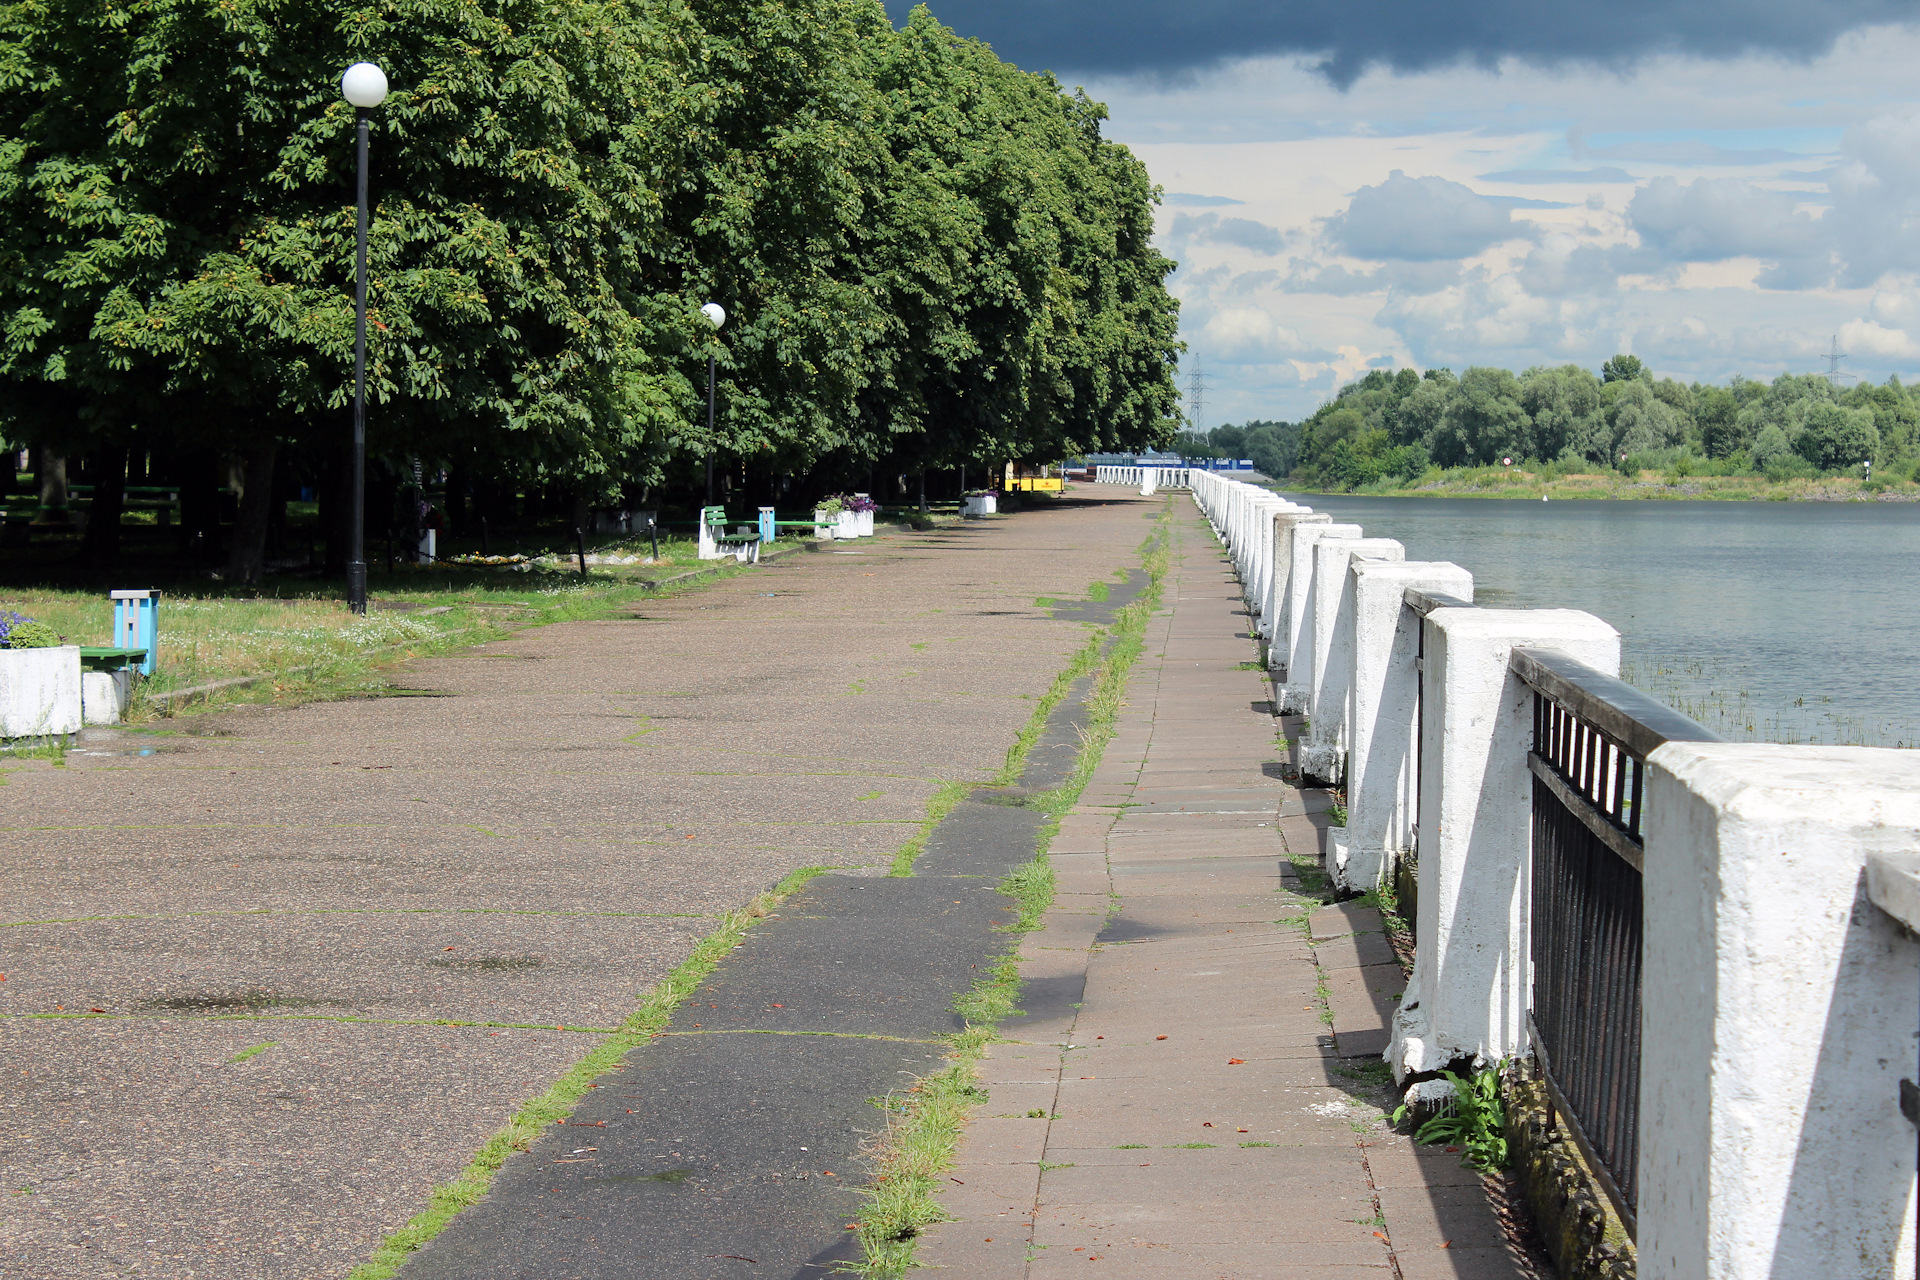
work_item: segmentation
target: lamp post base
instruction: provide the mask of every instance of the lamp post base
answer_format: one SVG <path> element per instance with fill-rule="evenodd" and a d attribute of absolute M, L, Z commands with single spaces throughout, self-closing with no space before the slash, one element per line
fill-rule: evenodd
<path fill-rule="evenodd" d="M 347 589 L 350 611 L 358 615 L 365 615 L 367 611 L 367 569 L 364 560 L 349 561 L 346 567 Z"/>

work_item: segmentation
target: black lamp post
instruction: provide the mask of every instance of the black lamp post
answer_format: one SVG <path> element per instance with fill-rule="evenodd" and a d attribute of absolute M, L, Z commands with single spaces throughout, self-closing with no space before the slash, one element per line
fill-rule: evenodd
<path fill-rule="evenodd" d="M 370 111 L 386 99 L 389 83 L 380 67 L 363 61 L 348 68 L 340 80 L 343 97 L 356 108 L 357 166 L 355 386 L 353 416 L 351 474 L 346 572 L 350 610 L 363 616 L 367 610 L 367 573 L 364 554 L 365 480 L 365 371 L 368 234 L 368 167 Z"/>
<path fill-rule="evenodd" d="M 713 469 L 715 444 L 716 406 L 716 382 L 715 355 L 710 351 L 708 374 L 708 427 L 709 449 L 706 460 L 706 506 L 712 506 L 714 499 Z M 726 310 L 718 303 L 709 302 L 701 308 L 703 314 L 717 332 L 726 321 Z"/>

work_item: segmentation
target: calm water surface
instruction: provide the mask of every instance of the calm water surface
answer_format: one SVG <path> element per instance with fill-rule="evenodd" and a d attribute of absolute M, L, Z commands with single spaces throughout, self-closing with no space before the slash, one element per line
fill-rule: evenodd
<path fill-rule="evenodd" d="M 1920 743 L 1920 642 L 1920 504 L 1850 503 L 1481 500 L 1293 495 L 1301 502 L 1406 545 L 1408 560 L 1450 560 L 1474 573 L 1477 603 L 1492 607 L 1565 607 L 1592 611 L 1622 632 L 1625 677 L 1732 739 L 1912 747 Z"/>

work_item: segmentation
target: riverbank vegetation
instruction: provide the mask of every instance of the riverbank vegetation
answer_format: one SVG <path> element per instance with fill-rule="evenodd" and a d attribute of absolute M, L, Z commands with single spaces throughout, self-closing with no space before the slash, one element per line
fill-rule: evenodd
<path fill-rule="evenodd" d="M 434 0 L 291 7 L 266 0 L 150 4 L 48 0 L 0 7 L 0 441 L 34 450 L 32 491 L 0 470 L 0 495 L 23 520 L 70 527 L 68 483 L 89 485 L 84 557 L 105 564 L 117 550 L 124 509 L 176 491 L 182 549 L 228 560 L 230 578 L 254 581 L 288 501 L 317 501 L 331 567 L 341 567 L 354 341 L 355 114 L 337 88 L 342 69 L 361 58 L 384 65 L 393 94 L 372 113 L 368 367 L 371 530 L 418 528 L 438 476 L 443 517 L 457 531 L 554 514 L 571 529 L 593 506 L 687 508 L 702 502 L 709 462 L 722 497 L 794 508 L 825 490 L 876 490 L 918 472 L 1164 444 L 1175 422 L 1176 304 L 1164 286 L 1173 264 L 1151 245 L 1155 189 L 1139 160 L 1102 136 L 1104 107 L 945 29 L 922 7 L 897 31 L 878 0 L 789 0 L 759 7 L 579 2 L 511 8 Z M 708 428 L 708 359 L 716 365 L 717 418 Z M 700 310 L 709 302 L 728 313 L 718 332 Z"/>
<path fill-rule="evenodd" d="M 1920 498 L 1920 398 L 1898 381 L 1840 387 L 1824 376 L 1783 374 L 1770 383 L 1736 376 L 1726 387 L 1656 378 L 1634 356 L 1611 358 L 1598 375 L 1577 366 L 1538 367 L 1516 375 L 1505 369 L 1371 371 L 1300 423 L 1260 422 L 1215 429 L 1207 442 L 1215 452 L 1250 458 L 1268 476 L 1286 479 L 1288 487 L 1329 492 L 1456 494 L 1508 497 L 1659 497 L 1799 499 Z"/>

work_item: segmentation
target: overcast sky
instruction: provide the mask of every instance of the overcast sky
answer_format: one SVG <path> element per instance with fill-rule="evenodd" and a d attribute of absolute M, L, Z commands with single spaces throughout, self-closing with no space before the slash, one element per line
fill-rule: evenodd
<path fill-rule="evenodd" d="M 1051 70 L 1111 106 L 1110 136 L 1131 146 L 1168 194 L 1158 222 L 1162 247 L 1182 264 L 1171 282 L 1183 305 L 1183 391 L 1197 361 L 1210 382 L 1203 424 L 1301 416 L 1365 368 L 1578 363 L 1594 368 L 1615 351 L 1633 351 L 1660 373 L 1698 381 L 1821 370 L 1836 335 L 1849 372 L 1874 380 L 1920 373 L 1920 2 L 1578 4 L 1393 0 L 1310 4 L 1220 0 L 940 0 L 935 16 L 1027 69 Z"/>

